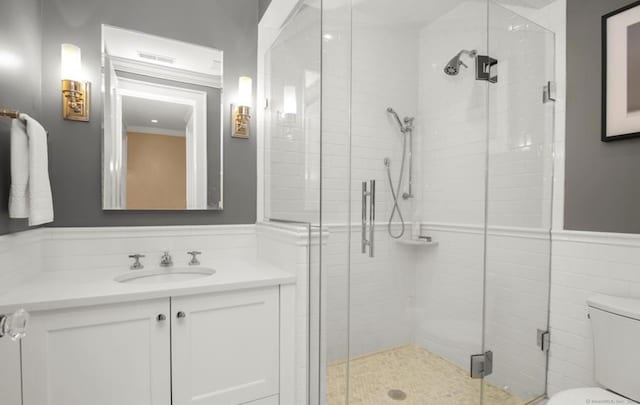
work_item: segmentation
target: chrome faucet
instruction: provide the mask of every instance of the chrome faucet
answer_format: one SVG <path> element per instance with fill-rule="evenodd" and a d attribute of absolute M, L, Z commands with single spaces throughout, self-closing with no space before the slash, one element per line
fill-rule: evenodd
<path fill-rule="evenodd" d="M 161 258 L 160 265 L 162 267 L 169 267 L 173 266 L 173 261 L 171 256 L 168 251 L 165 251 L 162 256 Z"/>

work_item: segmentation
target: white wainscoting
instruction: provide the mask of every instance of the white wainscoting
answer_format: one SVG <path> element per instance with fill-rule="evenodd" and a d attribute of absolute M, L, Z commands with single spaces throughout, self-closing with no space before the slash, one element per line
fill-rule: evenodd
<path fill-rule="evenodd" d="M 566 389 L 597 385 L 594 379 L 593 349 L 591 328 L 587 315 L 586 298 L 599 293 L 620 296 L 640 298 L 640 235 L 607 233 L 568 231 L 554 232 L 552 270 L 551 311 L 551 343 L 548 390 L 550 395 Z"/>
<path fill-rule="evenodd" d="M 83 228 L 49 228 L 43 246 L 44 271 L 121 268 L 127 269 L 130 264 L 129 254 L 140 253 L 147 256 L 142 260 L 146 267 L 153 267 L 158 265 L 163 251 L 169 251 L 172 255 L 176 266 L 186 265 L 191 257 L 185 252 L 193 250 L 203 251 L 199 259 L 205 267 L 213 259 L 235 258 L 242 257 L 250 259 L 256 257 L 255 225 L 216 225 L 210 226 L 123 227 Z"/>
<path fill-rule="evenodd" d="M 43 248 L 42 243 L 48 230 L 42 228 L 34 230 L 0 236 L 0 294 L 9 290 L 14 286 L 26 279 L 41 271 L 42 267 L 42 254 Z"/>
<path fill-rule="evenodd" d="M 427 248 L 413 248 L 385 242 L 384 225 L 378 228 L 378 258 L 372 262 L 364 256 L 354 259 L 353 276 L 361 277 L 355 287 L 362 289 L 352 297 L 363 304 L 356 307 L 371 309 L 360 315 L 356 332 L 362 333 L 375 327 L 389 336 L 377 336 L 357 351 L 367 351 L 402 342 L 415 342 L 466 367 L 466 356 L 480 347 L 479 308 L 481 264 L 476 263 L 481 251 L 482 226 L 423 224 L 423 231 L 440 242 L 438 246 Z M 147 253 L 150 266 L 165 248 L 171 250 L 178 260 L 187 260 L 178 253 L 192 249 L 202 249 L 204 264 L 207 257 L 244 255 L 270 261 L 302 277 L 308 277 L 308 231 L 260 224 L 233 226 L 59 229 L 39 229 L 0 237 L 0 293 L 41 271 L 106 268 L 128 266 L 127 254 L 135 252 Z M 591 335 L 585 300 L 595 293 L 640 297 L 640 235 L 566 231 L 553 232 L 551 303 L 551 345 L 548 390 L 550 394 L 569 388 L 595 385 Z M 530 331 L 539 321 L 540 307 L 531 304 L 534 293 L 543 291 L 546 232 L 521 229 L 493 228 L 489 230 L 488 254 L 496 259 L 489 268 L 488 279 L 491 330 L 499 331 L 492 346 L 498 360 L 492 382 L 501 385 L 502 374 L 509 379 L 507 383 L 513 391 L 519 390 L 517 380 L 537 388 L 538 380 L 526 380 L 539 364 L 536 357 L 518 358 L 519 346 L 535 347 Z M 305 340 L 308 311 L 308 296 L 297 292 L 296 352 L 298 399 L 306 395 L 307 344 Z M 328 351 L 334 359 L 340 359 L 346 331 L 338 315 L 347 309 L 341 307 L 343 288 L 328 288 L 326 331 L 336 346 Z M 347 243 L 347 226 L 333 226 L 325 248 L 326 272 L 335 276 L 332 282 L 339 284 L 345 280 L 346 258 L 340 255 Z M 380 312 L 374 308 L 393 302 L 394 306 Z M 356 228 L 351 243 L 356 247 L 360 237 Z M 505 317 L 509 308 L 518 313 L 517 317 Z M 406 325 L 393 329 L 391 321 Z"/>
<path fill-rule="evenodd" d="M 218 226 L 179 226 L 133 227 L 65 228 L 43 228 L 7 235 L 0 236 L 0 293 L 25 279 L 41 271 L 89 270 L 104 269 L 128 269 L 132 261 L 128 256 L 133 253 L 140 253 L 147 256 L 141 260 L 148 267 L 158 266 L 163 251 L 170 251 L 176 266 L 187 265 L 190 258 L 186 251 L 195 250 L 203 251 L 200 260 L 205 267 L 213 260 L 223 260 L 229 258 L 242 258 L 253 260 L 257 258 L 256 235 L 256 225 L 220 225 Z"/>

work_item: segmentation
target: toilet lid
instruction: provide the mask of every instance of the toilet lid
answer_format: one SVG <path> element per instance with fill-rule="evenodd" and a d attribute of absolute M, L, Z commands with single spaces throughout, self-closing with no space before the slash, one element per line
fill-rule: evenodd
<path fill-rule="evenodd" d="M 625 398 L 601 388 L 589 387 L 591 388 L 582 388 L 563 391 L 555 395 L 549 400 L 548 405 L 576 405 L 595 404 L 599 403 L 604 404 L 620 404 L 633 403 Z"/>

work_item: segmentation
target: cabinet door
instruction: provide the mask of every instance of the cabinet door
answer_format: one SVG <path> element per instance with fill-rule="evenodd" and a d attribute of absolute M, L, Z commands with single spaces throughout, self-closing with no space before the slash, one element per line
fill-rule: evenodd
<path fill-rule="evenodd" d="M 261 289 L 212 295 L 172 298 L 172 369 L 173 405 L 229 405 L 240 404 L 278 394 L 279 348 L 279 287 Z"/>
<path fill-rule="evenodd" d="M 33 313 L 28 334 L 22 344 L 24 399 L 24 405 L 170 405 L 170 339 L 169 298 L 137 303 L 90 307 L 68 310 Z M 166 320 L 157 320 L 159 314 L 165 314 Z"/>
<path fill-rule="evenodd" d="M 20 358 L 20 343 L 12 341 L 7 335 L 0 339 L 0 403 L 3 405 L 22 405 L 21 392 L 21 384 L 20 377 L 21 373 Z"/>

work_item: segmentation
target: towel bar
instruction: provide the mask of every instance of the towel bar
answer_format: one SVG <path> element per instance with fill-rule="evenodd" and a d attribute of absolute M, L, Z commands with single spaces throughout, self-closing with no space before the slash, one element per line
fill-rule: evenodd
<path fill-rule="evenodd" d="M 3 116 L 11 118 L 19 118 L 20 114 L 21 113 L 17 110 L 13 109 L 0 109 L 0 116 Z"/>

